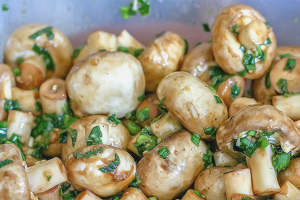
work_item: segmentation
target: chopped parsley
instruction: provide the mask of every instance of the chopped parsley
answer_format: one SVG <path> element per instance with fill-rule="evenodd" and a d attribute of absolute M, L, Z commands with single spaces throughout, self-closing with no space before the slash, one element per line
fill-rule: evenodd
<path fill-rule="evenodd" d="M 239 87 L 237 87 L 237 83 L 238 82 L 234 83 L 231 89 L 231 94 L 233 98 L 235 98 L 240 94 L 241 88 Z"/>
<path fill-rule="evenodd" d="M 193 133 L 191 139 L 192 142 L 197 146 L 199 146 L 200 140 L 201 137 L 199 137 L 201 136 L 195 133 Z"/>
<path fill-rule="evenodd" d="M 270 88 L 271 87 L 270 76 L 270 71 L 268 71 L 266 75 L 265 82 L 265 84 L 266 88 Z"/>
<path fill-rule="evenodd" d="M 216 94 L 216 91 L 214 87 L 210 85 L 207 87 Z"/>
<path fill-rule="evenodd" d="M 241 27 L 239 26 L 241 25 L 235 24 L 237 25 L 232 26 L 231 30 L 234 35 L 236 36 L 237 34 L 236 30 Z"/>
<path fill-rule="evenodd" d="M 151 5 L 149 1 L 147 0 L 138 0 L 131 3 L 130 2 L 129 7 L 122 7 L 120 8 L 123 19 L 129 19 L 131 15 L 132 16 L 137 14 L 137 10 L 140 14 L 140 15 L 144 16 L 148 15 L 150 11 L 150 7 Z"/>
<path fill-rule="evenodd" d="M 7 126 L 7 121 L 1 121 L 0 124 L 0 144 L 4 144 L 7 140 L 7 134 L 6 136 Z"/>
<path fill-rule="evenodd" d="M 120 51 L 131 54 L 132 55 L 137 58 L 141 55 L 140 54 L 145 50 L 143 49 L 137 49 L 129 47 L 130 48 L 124 47 L 120 47 L 119 46 L 118 51 Z"/>
<path fill-rule="evenodd" d="M 102 147 L 95 149 L 82 154 L 81 153 L 80 154 L 78 150 L 73 153 L 73 155 L 76 159 L 83 158 L 89 158 L 99 154 L 100 152 L 101 154 L 104 150 L 103 147 Z"/>
<path fill-rule="evenodd" d="M 77 131 L 76 129 L 72 129 L 68 127 L 69 128 L 67 128 L 64 130 L 60 132 L 59 137 L 59 143 L 66 143 L 67 141 L 67 133 L 69 133 L 71 137 L 72 141 L 72 145 L 74 148 L 77 138 Z"/>
<path fill-rule="evenodd" d="M 217 104 L 218 103 L 222 103 L 222 102 L 221 98 L 215 95 L 214 94 L 214 98 Z"/>
<path fill-rule="evenodd" d="M 208 24 L 207 23 L 203 23 L 203 28 L 205 32 L 210 32 L 210 29 Z"/>
<path fill-rule="evenodd" d="M 38 102 L 36 102 L 35 107 L 36 112 L 37 111 L 41 111 L 42 105 Z"/>
<path fill-rule="evenodd" d="M 135 121 L 136 119 L 136 110 L 135 108 L 132 112 L 128 113 L 125 115 L 125 119 L 131 120 Z"/>
<path fill-rule="evenodd" d="M 162 147 L 162 148 L 158 150 L 158 154 L 161 158 L 165 159 L 166 157 L 170 155 L 170 153 L 167 147 L 166 146 Z"/>
<path fill-rule="evenodd" d="M 278 172 L 282 170 L 283 170 L 290 165 L 291 154 L 289 153 L 283 153 L 279 155 L 274 154 L 276 155 L 273 156 L 273 165 L 276 171 Z"/>
<path fill-rule="evenodd" d="M 23 57 L 18 57 L 16 62 L 18 67 L 19 66 L 23 63 L 23 60 L 24 62 Z"/>
<path fill-rule="evenodd" d="M 216 128 L 212 126 L 210 127 L 208 127 L 204 129 L 205 136 L 206 135 L 210 135 L 212 139 L 215 139 L 216 138 L 217 128 Z"/>
<path fill-rule="evenodd" d="M 16 110 L 20 111 L 21 109 L 20 104 L 19 106 L 18 100 L 11 100 L 5 99 L 4 102 L 4 109 L 7 113 L 9 110 Z"/>
<path fill-rule="evenodd" d="M 285 54 L 281 54 L 280 57 L 281 59 L 287 57 L 295 57 L 289 53 Z"/>
<path fill-rule="evenodd" d="M 42 56 L 42 57 L 47 68 L 47 70 L 55 70 L 55 65 L 53 61 L 51 56 L 46 48 L 43 48 L 39 46 L 35 43 L 32 49 L 36 54 Z"/>
<path fill-rule="evenodd" d="M 149 107 L 145 107 L 143 108 L 139 111 L 137 113 L 137 119 L 141 122 L 143 122 L 149 119 L 150 119 L 149 111 L 150 111 Z"/>
<path fill-rule="evenodd" d="M 98 144 L 102 144 L 102 138 L 101 140 L 102 134 L 101 130 L 99 126 L 95 126 L 91 131 L 88 137 L 86 138 L 87 146 Z"/>
<path fill-rule="evenodd" d="M 73 56 L 71 57 L 76 58 L 79 56 L 81 50 L 84 48 L 85 44 L 82 45 L 78 48 L 73 51 Z"/>
<path fill-rule="evenodd" d="M 138 124 L 131 120 L 128 120 L 127 125 L 126 123 L 126 128 L 127 128 L 131 135 L 135 135 L 141 131 L 141 128 Z"/>
<path fill-rule="evenodd" d="M 138 101 L 143 101 L 145 98 L 145 93 L 144 92 L 142 93 L 138 96 Z"/>
<path fill-rule="evenodd" d="M 13 134 L 10 139 L 10 142 L 16 145 L 21 149 L 22 149 L 23 145 L 21 141 L 21 136 L 17 135 L 14 133 Z"/>
<path fill-rule="evenodd" d="M 203 43 L 200 42 L 196 43 L 194 47 L 198 46 L 202 44 Z"/>
<path fill-rule="evenodd" d="M 289 93 L 287 87 L 287 80 L 285 79 L 280 79 L 279 81 L 278 79 L 277 86 L 281 94 Z"/>
<path fill-rule="evenodd" d="M 7 3 L 3 3 L 2 6 L 2 11 L 8 11 L 9 9 L 7 5 Z"/>
<path fill-rule="evenodd" d="M 0 168 L 1 168 L 13 162 L 13 161 L 14 160 L 6 159 L 0 162 Z"/>
<path fill-rule="evenodd" d="M 151 131 L 149 126 L 144 126 L 146 127 L 142 129 L 139 136 L 137 137 L 136 142 L 132 145 L 137 148 L 138 152 L 141 156 L 143 156 L 143 152 L 152 150 L 157 144 L 157 138 L 153 135 L 152 131 Z"/>
<path fill-rule="evenodd" d="M 115 118 L 115 114 L 112 114 L 112 115 L 108 117 L 107 121 L 113 123 L 117 124 L 116 125 L 120 123 L 122 124 L 122 123 L 119 119 Z"/>
<path fill-rule="evenodd" d="M 204 163 L 205 168 L 210 168 L 214 166 L 213 161 L 213 155 L 212 150 L 211 152 L 208 148 L 205 154 L 203 154 L 203 158 L 202 159 Z"/>
<path fill-rule="evenodd" d="M 266 22 L 263 23 L 268 27 L 271 25 L 266 21 Z"/>
<path fill-rule="evenodd" d="M 284 68 L 284 71 L 289 70 L 291 70 L 295 67 L 296 63 L 296 59 L 288 58 L 286 65 Z"/>
<path fill-rule="evenodd" d="M 166 31 L 163 31 L 161 32 L 157 34 L 156 33 L 156 38 L 157 38 L 163 35 Z"/>
<path fill-rule="evenodd" d="M 247 74 L 247 70 L 242 70 L 244 71 L 237 72 L 238 75 L 242 77 L 246 75 Z"/>
<path fill-rule="evenodd" d="M 100 171 L 104 173 L 108 172 L 112 172 L 116 170 L 116 169 L 119 165 L 120 164 L 120 160 L 118 155 L 119 154 L 115 153 L 115 160 L 113 161 L 107 166 L 100 168 L 99 169 Z"/>
<path fill-rule="evenodd" d="M 29 39 L 33 39 L 34 40 L 38 37 L 43 34 L 47 34 L 46 35 L 49 40 L 52 40 L 54 36 L 53 32 L 52 31 L 52 27 L 50 26 L 47 27 L 42 29 L 36 32 L 29 36 Z"/>
<path fill-rule="evenodd" d="M 142 182 L 139 177 L 138 174 L 133 181 L 129 184 L 129 187 L 132 187 L 139 188 L 139 184 Z"/>
<path fill-rule="evenodd" d="M 11 71 L 17 76 L 21 75 L 21 70 L 18 68 L 16 68 Z"/>
<path fill-rule="evenodd" d="M 124 191 L 120 192 L 116 194 L 112 197 L 112 200 L 120 200 L 122 198 L 123 192 Z"/>
<path fill-rule="evenodd" d="M 51 177 L 52 176 L 48 176 L 47 179 L 47 181 L 50 181 Z"/>
<path fill-rule="evenodd" d="M 205 198 L 203 194 L 196 190 L 194 190 L 194 192 L 197 196 L 201 198 Z"/>
<path fill-rule="evenodd" d="M 185 39 L 184 38 L 185 48 L 184 55 L 186 55 L 188 53 L 189 45 L 188 41 Z"/>

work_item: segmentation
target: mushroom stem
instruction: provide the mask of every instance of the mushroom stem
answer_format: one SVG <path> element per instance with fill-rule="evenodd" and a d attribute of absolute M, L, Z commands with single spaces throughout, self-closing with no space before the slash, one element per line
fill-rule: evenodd
<path fill-rule="evenodd" d="M 295 199 L 293 200 L 299 199 L 300 195 L 300 190 L 296 187 L 290 182 L 288 181 L 286 181 L 282 184 L 280 193 L 278 193 L 272 196 L 272 199 L 277 200 L 286 200 Z"/>
<path fill-rule="evenodd" d="M 241 27 L 241 30 L 238 36 L 238 38 L 242 45 L 248 49 L 252 49 L 257 47 L 256 46 L 264 43 L 267 38 L 268 34 L 267 26 L 261 21 L 259 20 L 255 20 L 246 25 Z"/>
<path fill-rule="evenodd" d="M 162 141 L 170 135 L 178 131 L 182 128 L 181 124 L 171 116 L 172 115 L 168 112 L 169 113 L 165 114 L 162 118 L 155 122 L 149 125 L 154 135 L 161 141 Z"/>
<path fill-rule="evenodd" d="M 183 197 L 182 200 L 205 200 L 205 198 L 200 197 L 194 192 L 198 192 L 192 189 L 189 189 Z"/>
<path fill-rule="evenodd" d="M 231 200 L 233 194 L 240 194 L 249 195 L 253 195 L 251 179 L 251 173 L 249 168 L 245 168 L 247 169 L 242 169 L 224 174 L 224 176 L 223 176 L 226 189 L 226 194 L 227 200 Z"/>
<path fill-rule="evenodd" d="M 40 115 L 41 111 L 37 108 L 37 99 L 39 95 L 38 96 L 38 91 L 34 90 L 23 90 L 17 87 L 13 87 L 12 90 L 12 100 L 18 100 L 18 102 L 20 106 L 22 111 L 26 112 L 30 112 L 35 115 L 35 116 Z"/>
<path fill-rule="evenodd" d="M 78 195 L 77 196 L 75 199 L 76 200 L 103 200 L 97 196 L 93 193 L 88 190 L 85 190 L 83 191 Z"/>
<path fill-rule="evenodd" d="M 65 168 L 62 162 L 59 158 L 55 157 L 55 158 L 46 161 L 40 162 L 33 166 L 26 169 L 26 171 L 30 187 L 30 189 L 34 194 L 38 194 L 46 191 L 63 182 L 67 181 L 67 173 Z"/>
<path fill-rule="evenodd" d="M 296 95 L 288 97 L 285 97 L 281 95 L 279 96 L 273 96 L 272 100 L 273 106 L 274 106 L 284 113 L 286 115 L 295 121 L 298 120 L 300 120 L 300 103 L 299 105 L 300 99 L 300 95 Z"/>
<path fill-rule="evenodd" d="M 253 189 L 255 195 L 263 196 L 267 196 L 275 193 L 280 192 L 280 187 L 277 179 L 277 175 L 272 163 L 272 161 L 273 153 L 270 145 L 268 145 L 263 151 L 262 148 L 257 149 L 253 154 L 251 158 L 247 156 L 247 162 L 248 166 L 251 170 Z"/>
<path fill-rule="evenodd" d="M 62 192 L 60 185 L 59 183 L 58 185 L 57 185 L 52 188 L 51 188 L 48 190 L 38 195 L 38 199 L 41 200 L 62 200 L 63 195 Z"/>
<path fill-rule="evenodd" d="M 148 200 L 148 199 L 141 190 L 134 187 L 130 187 L 128 188 L 124 191 L 122 196 L 120 200 Z"/>
<path fill-rule="evenodd" d="M 63 109 L 67 104 L 67 94 L 64 80 L 57 78 L 53 78 L 46 81 L 41 85 L 40 92 L 40 97 L 42 102 L 43 112 L 46 113 L 55 113 L 59 115 L 64 113 Z"/>
<path fill-rule="evenodd" d="M 22 137 L 21 138 L 20 140 L 23 144 L 27 145 L 29 140 L 32 128 L 34 118 L 32 114 L 14 110 L 10 110 L 8 114 L 7 136 L 8 140 L 9 139 L 11 138 L 13 134 L 15 134 Z"/>
<path fill-rule="evenodd" d="M 61 155 L 61 150 L 62 144 L 59 144 L 59 135 L 62 130 L 63 129 L 59 129 L 55 128 L 51 130 L 50 135 L 50 142 L 49 147 L 47 151 L 43 150 L 42 153 L 44 156 L 51 157 L 57 157 Z M 35 138 L 37 139 L 39 136 Z"/>
<path fill-rule="evenodd" d="M 221 166 L 221 167 L 225 166 L 230 165 L 230 167 L 233 167 L 237 165 L 238 163 L 238 161 L 228 154 L 223 152 L 219 150 L 214 153 L 214 159 L 216 166 Z"/>

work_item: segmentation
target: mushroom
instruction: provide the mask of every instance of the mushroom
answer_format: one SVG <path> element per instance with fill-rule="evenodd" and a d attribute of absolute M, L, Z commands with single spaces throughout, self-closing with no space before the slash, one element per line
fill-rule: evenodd
<path fill-rule="evenodd" d="M 134 160 L 129 153 L 121 149 L 114 147 L 100 144 L 102 145 L 94 145 L 85 147 L 69 155 L 65 160 L 65 165 L 68 172 L 68 179 L 76 189 L 81 190 L 87 189 L 101 197 L 107 197 L 115 194 L 125 189 L 131 182 L 134 179 L 136 171 L 136 165 Z"/>
<path fill-rule="evenodd" d="M 197 145 L 191 141 L 192 134 L 185 130 L 180 130 L 167 138 L 148 153 L 140 160 L 137 166 L 137 173 L 141 181 L 139 185 L 140 189 L 148 196 L 154 196 L 159 199 L 170 200 L 177 196 L 191 185 L 196 177 L 204 168 L 204 164 L 202 159 L 207 150 L 205 143 L 200 138 Z"/>
<path fill-rule="evenodd" d="M 206 198 L 208 200 L 217 200 L 215 199 L 222 200 L 226 200 L 226 192 L 224 180 L 223 176 L 225 172 L 226 173 L 236 170 L 245 168 L 245 164 L 239 164 L 235 167 L 212 167 L 205 170 L 200 173 L 197 177 L 194 184 L 194 189 L 198 191 L 203 194 Z"/>
<path fill-rule="evenodd" d="M 68 180 L 67 177 L 67 172 L 64 165 L 60 159 L 56 157 L 55 157 L 51 159 L 50 160 L 37 162 L 35 165 L 28 168 L 26 170 L 27 175 L 31 192 L 33 192 L 33 194 L 39 194 L 44 192 L 52 188 L 57 185 L 62 183 Z"/>
<path fill-rule="evenodd" d="M 271 27 L 267 24 L 265 19 L 259 12 L 248 6 L 240 4 L 231 5 L 223 9 L 216 17 L 212 27 L 212 43 L 213 53 L 216 61 L 221 67 L 225 71 L 230 74 L 235 74 L 239 72 L 245 73 L 244 79 L 256 79 L 262 76 L 269 68 L 275 56 L 276 44 L 276 39 Z"/>
<path fill-rule="evenodd" d="M 124 191 L 120 200 L 148 200 L 148 199 L 141 190 L 133 187 L 130 187 L 128 188 Z"/>
<path fill-rule="evenodd" d="M 218 66 L 214 58 L 212 50 L 212 44 L 210 43 L 202 43 L 202 44 L 195 47 L 195 48 L 188 52 L 188 53 L 185 57 L 181 67 L 179 71 L 184 71 L 189 72 L 194 76 L 198 77 L 199 78 L 203 81 L 207 83 L 210 79 L 210 75 L 209 70 L 211 66 Z"/>
<path fill-rule="evenodd" d="M 231 200 L 233 195 L 237 194 L 248 195 L 253 195 L 250 169 L 248 168 L 244 169 L 241 169 L 234 171 L 226 173 L 223 175 L 225 187 L 226 189 L 226 194 L 227 200 Z"/>
<path fill-rule="evenodd" d="M 5 111 L 4 107 L 5 103 L 5 99 L 6 99 L 10 100 L 12 97 L 12 87 L 16 85 L 15 81 L 14 76 L 9 66 L 5 64 L 0 64 L 0 121 L 2 121 L 6 120 L 7 116 L 7 111 Z"/>
<path fill-rule="evenodd" d="M 295 121 L 298 120 L 300 120 L 300 103 L 299 105 L 300 100 L 300 96 L 298 93 L 294 95 L 285 95 L 273 96 L 272 98 L 272 102 L 273 106 L 274 106 L 281 111 L 290 118 Z"/>
<path fill-rule="evenodd" d="M 163 99 L 164 101 L 163 105 L 168 109 L 170 113 L 176 117 L 183 126 L 187 128 L 190 132 L 199 134 L 203 139 L 214 138 L 214 134 L 216 129 L 220 126 L 222 122 L 228 118 L 228 114 L 227 109 L 224 103 L 216 93 L 210 89 L 209 89 L 208 85 L 196 77 L 186 72 L 175 72 L 170 74 L 163 79 L 158 86 L 157 91 L 158 96 L 161 102 Z"/>
<path fill-rule="evenodd" d="M 229 108 L 229 115 L 230 117 L 234 115 L 241 109 L 244 107 L 248 106 L 249 105 L 256 105 L 257 103 L 257 101 L 255 99 L 251 98 L 243 97 L 239 97 L 241 98 L 238 98 L 234 100 Z"/>
<path fill-rule="evenodd" d="M 263 104 L 272 104 L 272 97 L 276 95 L 277 95 L 276 92 L 271 84 L 270 79 L 270 73 L 272 66 L 263 76 L 259 78 L 252 81 L 252 87 L 253 97 L 259 102 Z M 272 67 L 273 66 L 281 59 L 288 56 L 292 56 L 298 58 L 300 58 L 300 47 L 294 46 L 281 46 L 283 47 L 278 47 L 276 50 L 276 55 L 273 61 Z"/>
<path fill-rule="evenodd" d="M 30 198 L 30 192 L 29 185 L 25 170 L 22 164 L 21 153 L 20 149 L 16 145 L 12 144 L 4 144 L 0 146 L 0 161 L 1 165 L 0 172 L 0 199 L 5 199 L 24 200 Z"/>
<path fill-rule="evenodd" d="M 88 190 L 86 190 L 82 191 L 79 195 L 78 194 L 74 200 L 102 200 L 101 198 L 97 196 L 93 193 Z"/>
<path fill-rule="evenodd" d="M 42 104 L 43 109 L 43 113 L 47 113 L 50 114 L 54 113 L 58 115 L 64 114 L 64 109 L 68 106 L 67 103 L 67 93 L 64 80 L 57 78 L 51 78 L 46 81 L 41 85 L 40 90 L 40 96 Z"/>
<path fill-rule="evenodd" d="M 63 194 L 62 195 L 62 190 L 60 184 L 57 185 L 42 193 L 38 194 L 38 200 L 62 200 Z"/>
<path fill-rule="evenodd" d="M 12 92 L 12 96 L 11 100 L 17 100 L 21 110 L 25 112 L 30 112 L 34 115 L 37 116 L 41 114 L 41 109 L 39 99 L 39 95 L 38 91 L 34 90 L 23 90 L 17 87 L 13 87 L 11 90 Z"/>
<path fill-rule="evenodd" d="M 138 49 L 144 49 L 145 47 L 144 45 L 139 42 L 126 30 L 122 30 L 120 34 L 118 35 L 117 40 L 117 47 L 122 47 Z"/>
<path fill-rule="evenodd" d="M 138 58 L 144 70 L 146 81 L 146 91 L 150 92 L 154 92 L 156 90 L 157 86 L 162 79 L 167 75 L 173 72 L 178 70 L 183 59 L 185 48 L 185 42 L 180 36 L 175 33 L 170 32 L 166 32 L 157 38 L 151 43 L 150 42 L 149 47 L 144 50 Z"/>
<path fill-rule="evenodd" d="M 300 195 L 300 190 L 296 187 L 290 182 L 289 181 L 285 181 L 282 185 L 281 187 L 281 191 L 278 193 L 273 195 L 272 198 L 272 199 L 277 200 L 284 200 L 299 199 Z"/>
<path fill-rule="evenodd" d="M 300 92 L 300 81 L 299 83 L 300 75 L 300 60 L 299 58 L 291 57 L 285 57 L 278 61 L 274 66 L 270 72 L 270 81 L 272 86 L 275 90 L 277 92 L 280 94 L 289 93 L 295 93 Z"/>
<path fill-rule="evenodd" d="M 191 189 L 189 189 L 185 194 L 181 200 L 205 200 L 204 194 L 203 196 L 200 192 L 199 192 L 195 190 Z"/>
<path fill-rule="evenodd" d="M 221 97 L 228 109 L 234 100 L 243 96 L 245 88 L 245 82 L 243 78 L 239 76 L 234 76 L 230 78 L 220 84 L 216 90 L 217 94 Z"/>
<path fill-rule="evenodd" d="M 121 123 L 117 124 L 107 121 L 109 120 L 107 116 L 99 115 L 94 115 L 92 116 L 84 117 L 72 123 L 68 128 L 72 130 L 76 130 L 77 136 L 75 143 L 71 138 L 70 134 L 68 134 L 67 142 L 62 145 L 62 150 L 61 157 L 63 162 L 67 156 L 77 150 L 92 144 L 104 144 L 113 146 L 122 149 L 126 150 L 126 146 L 130 139 L 130 135 L 127 129 Z"/>
<path fill-rule="evenodd" d="M 71 60 L 73 49 L 71 44 L 67 37 L 60 31 L 50 26 L 37 24 L 30 24 L 19 28 L 12 33 L 6 42 L 4 50 L 4 61 L 13 69 L 20 68 L 21 74 L 16 77 L 17 85 L 22 89 L 32 89 L 36 87 L 38 88 L 43 82 L 45 80 L 52 77 L 65 78 L 71 66 Z"/>
<path fill-rule="evenodd" d="M 237 165 L 238 163 L 238 161 L 228 154 L 223 152 L 219 150 L 213 153 L 214 154 L 214 158 L 215 164 L 216 166 L 225 167 L 233 167 Z"/>
<path fill-rule="evenodd" d="M 73 56 L 73 65 L 75 65 L 81 60 L 92 54 L 93 54 L 102 50 L 107 51 L 116 51 L 117 45 L 117 38 L 115 34 L 113 34 L 99 30 L 90 34 L 87 39 L 87 44 L 80 47 L 74 51 Z"/>
<path fill-rule="evenodd" d="M 292 159 L 289 166 L 284 170 L 279 172 L 278 175 L 278 180 L 281 184 L 286 180 L 290 182 L 299 189 L 300 189 L 300 158 L 294 158 L 296 159 Z"/>
<path fill-rule="evenodd" d="M 43 149 L 42 153 L 44 156 L 51 157 L 59 157 L 61 154 L 62 144 L 59 143 L 59 135 L 62 130 L 57 128 L 55 128 L 50 131 L 50 133 L 49 146 L 47 150 L 47 151 Z M 40 138 L 38 137 L 42 137 L 42 135 L 35 137 L 35 140 L 39 140 Z"/>
<path fill-rule="evenodd" d="M 161 114 L 161 112 L 158 106 L 158 105 L 153 102 L 149 100 L 146 99 L 142 101 L 137 108 L 136 112 L 136 116 L 139 123 L 143 126 L 147 125 L 149 126 L 153 119 L 157 117 Z"/>
<path fill-rule="evenodd" d="M 106 114 L 110 115 L 115 114 L 117 118 L 121 118 L 136 108 L 139 105 L 138 96 L 144 92 L 145 88 L 145 79 L 142 67 L 136 58 L 129 54 L 121 52 L 98 52 L 84 59 L 73 67 L 67 77 L 66 82 L 66 87 L 71 103 L 72 111 L 73 109 L 75 115 L 81 117 L 88 115 L 101 114 Z"/>

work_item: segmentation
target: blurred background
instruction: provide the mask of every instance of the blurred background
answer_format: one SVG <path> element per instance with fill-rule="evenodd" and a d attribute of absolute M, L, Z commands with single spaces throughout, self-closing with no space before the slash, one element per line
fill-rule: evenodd
<path fill-rule="evenodd" d="M 202 26 L 205 22 L 211 27 L 215 16 L 221 9 L 231 4 L 241 3 L 251 6 L 261 12 L 273 28 L 278 42 L 278 46 L 287 45 L 300 45 L 300 1 L 298 0 L 150 0 L 151 4 L 151 13 L 145 17 L 139 15 L 133 16 L 128 19 L 123 19 L 119 7 L 128 6 L 132 0 L 29 0 L 0 0 L 0 5 L 7 4 L 8 11 L 0 11 L 0 59 L 3 59 L 3 49 L 5 41 L 14 30 L 23 25 L 31 23 L 48 24 L 60 30 L 68 36 L 75 48 L 86 42 L 87 35 L 96 30 L 102 30 L 118 34 L 121 30 L 126 29 L 136 38 L 141 42 L 145 44 L 155 38 L 155 35 L 165 30 L 173 31 L 179 34 L 190 42 L 190 47 L 199 42 L 205 42 L 210 40 L 210 33 L 204 31 Z"/>

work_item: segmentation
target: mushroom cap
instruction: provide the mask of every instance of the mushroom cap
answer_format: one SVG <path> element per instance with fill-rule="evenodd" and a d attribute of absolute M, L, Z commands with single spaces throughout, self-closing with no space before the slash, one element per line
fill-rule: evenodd
<path fill-rule="evenodd" d="M 76 116 L 80 117 L 89 115 L 102 114 L 110 115 L 115 114 L 117 118 L 121 118 L 136 108 L 139 105 L 138 96 L 144 92 L 145 88 L 145 77 L 140 63 L 136 58 L 129 54 L 122 52 L 100 52 L 91 55 L 77 63 L 71 70 L 66 79 L 66 85 L 72 108 Z"/>
<path fill-rule="evenodd" d="M 284 170 L 279 172 L 278 175 L 278 180 L 280 184 L 287 180 L 289 181 L 299 189 L 300 189 L 300 158 L 295 158 L 290 161 L 290 165 Z"/>
<path fill-rule="evenodd" d="M 189 73 L 185 72 L 173 72 L 167 76 L 162 80 L 158 86 L 157 91 L 158 96 L 161 101 L 165 97 L 164 105 L 180 122 L 184 126 L 191 132 L 199 134 L 203 139 L 210 138 L 210 135 L 206 135 L 204 132 L 204 129 L 212 126 L 216 128 L 220 126 L 222 122 L 228 118 L 228 113 L 227 108 L 223 101 L 218 104 L 214 98 L 219 96 L 209 89 L 207 84 Z"/>
<path fill-rule="evenodd" d="M 236 5 L 231 5 L 223 9 L 216 17 L 212 27 L 212 43 L 213 53 L 217 62 L 223 70 L 230 74 L 234 74 L 241 71 L 245 70 L 245 66 L 243 64 L 243 59 L 244 55 L 240 48 L 241 44 L 232 32 L 230 28 L 238 23 L 248 24 L 255 20 L 266 21 L 264 17 L 260 13 L 254 9 L 248 6 L 240 4 L 234 4 Z M 256 63 L 256 70 L 251 73 L 247 73 L 243 78 L 251 79 L 255 79 L 260 77 L 267 71 L 271 64 L 275 55 L 276 47 L 276 39 L 273 31 L 270 31 L 268 35 L 272 43 L 266 49 L 266 60 Z"/>
<path fill-rule="evenodd" d="M 217 145 L 219 146 L 220 150 L 228 154 L 237 159 L 243 157 L 243 153 L 233 150 L 234 143 L 234 139 L 237 139 L 238 135 L 243 131 L 258 130 L 265 130 L 269 132 L 278 130 L 278 137 L 275 138 L 279 141 L 283 151 L 288 152 L 295 152 L 300 150 L 300 131 L 293 121 L 276 108 L 270 105 L 250 105 L 245 107 L 240 110 L 234 115 L 222 123 L 217 132 L 216 137 Z"/>

